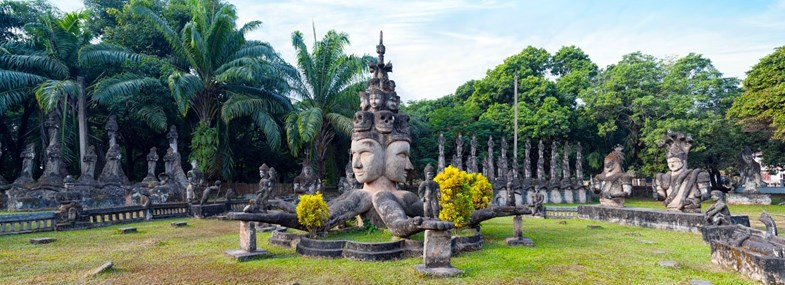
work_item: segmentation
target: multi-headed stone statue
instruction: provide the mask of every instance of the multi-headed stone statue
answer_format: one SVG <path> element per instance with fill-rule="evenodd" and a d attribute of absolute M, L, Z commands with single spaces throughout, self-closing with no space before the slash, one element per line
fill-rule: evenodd
<path fill-rule="evenodd" d="M 739 185 L 743 188 L 744 193 L 754 193 L 758 192 L 757 188 L 765 186 L 761 174 L 761 167 L 759 163 L 754 160 L 752 150 L 746 145 L 741 154 L 741 158 L 740 181 Z"/>
<path fill-rule="evenodd" d="M 584 185 L 583 179 L 582 156 L 582 147 L 579 142 L 576 147 L 575 177 L 574 189 L 576 189 L 576 195 L 575 202 L 580 203 L 587 203 L 589 199 L 586 191 L 586 187 Z"/>
<path fill-rule="evenodd" d="M 424 175 L 425 179 L 419 184 L 418 193 L 423 204 L 424 218 L 439 219 L 440 206 L 439 201 L 441 194 L 439 184 L 433 181 L 434 175 L 432 164 L 427 164 L 424 170 Z"/>
<path fill-rule="evenodd" d="M 603 172 L 592 179 L 591 187 L 592 191 L 600 196 L 600 202 L 602 206 L 617 207 L 624 207 L 625 198 L 631 194 L 632 188 L 632 178 L 624 172 L 623 165 L 624 155 L 622 151 L 624 147 L 616 146 L 613 152 L 607 155 L 604 160 L 604 165 Z"/>
<path fill-rule="evenodd" d="M 708 173 L 701 169 L 689 169 L 687 163 L 688 154 L 694 140 L 688 135 L 668 131 L 659 147 L 667 147 L 668 151 L 666 156 L 670 172 L 657 174 L 654 180 L 653 186 L 658 196 L 658 199 L 664 200 L 664 204 L 669 210 L 699 213 L 702 201 L 708 198 L 708 191 L 710 188 L 710 183 Z"/>
<path fill-rule="evenodd" d="M 446 165 L 445 157 L 444 152 L 445 140 L 443 134 L 443 133 L 440 132 L 439 136 L 438 145 L 439 154 L 438 161 L 438 168 L 437 168 L 439 173 L 443 172 Z"/>

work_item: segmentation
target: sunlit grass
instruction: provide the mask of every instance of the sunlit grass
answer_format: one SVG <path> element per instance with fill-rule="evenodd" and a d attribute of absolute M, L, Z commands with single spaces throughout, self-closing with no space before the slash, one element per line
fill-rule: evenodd
<path fill-rule="evenodd" d="M 301 257 L 293 249 L 274 246 L 267 241 L 271 233 L 258 233 L 258 246 L 274 253 L 274 258 L 240 263 L 223 254 L 223 250 L 239 248 L 239 222 L 214 220 L 173 219 L 78 231 L 40 233 L 23 235 L 0 236 L 0 284 L 67 283 L 144 284 L 198 283 L 313 284 L 410 284 L 416 283 L 483 284 L 676 284 L 693 279 L 708 280 L 715 284 L 755 284 L 738 274 L 721 268 L 710 262 L 710 250 L 697 234 L 646 229 L 585 220 L 524 219 L 524 235 L 535 241 L 537 247 L 507 247 L 503 240 L 512 235 L 512 218 L 506 217 L 483 222 L 482 232 L 485 238 L 482 250 L 458 255 L 451 263 L 465 272 L 462 276 L 451 279 L 429 279 L 421 277 L 412 267 L 422 261 L 416 258 L 385 262 L 362 262 L 343 259 L 332 260 Z M 390 241 L 390 236 L 385 230 L 347 232 L 330 237 L 363 241 Z M 115 263 L 115 269 L 95 277 L 84 277 L 87 272 L 110 260 Z M 56 242 L 44 245 L 30 245 L 28 239 L 45 236 L 56 238 Z M 658 267 L 657 261 L 675 260 L 683 266 L 677 269 Z M 118 227 L 136 226 L 140 233 L 123 235 L 115 232 Z M 184 228 L 171 228 L 169 222 L 186 220 L 190 224 Z M 588 229 L 586 225 L 601 225 L 602 229 Z"/>

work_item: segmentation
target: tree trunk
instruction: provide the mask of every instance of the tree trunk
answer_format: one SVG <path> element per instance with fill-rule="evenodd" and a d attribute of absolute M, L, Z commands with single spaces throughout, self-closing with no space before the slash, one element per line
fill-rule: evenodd
<path fill-rule="evenodd" d="M 84 169 L 84 163 L 82 159 L 86 152 L 87 140 L 87 132 L 86 109 L 86 102 L 84 84 L 84 77 L 80 76 L 76 78 L 79 89 L 78 106 L 78 121 L 79 143 L 79 150 L 80 150 L 78 158 L 79 160 L 80 169 Z"/>

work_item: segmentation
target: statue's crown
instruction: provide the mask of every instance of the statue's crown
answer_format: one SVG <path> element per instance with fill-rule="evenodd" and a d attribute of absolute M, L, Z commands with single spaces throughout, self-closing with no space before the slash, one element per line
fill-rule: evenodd
<path fill-rule="evenodd" d="M 694 141 L 693 140 L 690 135 L 678 132 L 674 132 L 670 130 L 663 136 L 663 141 L 659 143 L 659 147 L 666 147 L 667 145 L 668 150 L 666 158 L 679 158 L 682 160 L 687 160 L 688 154 Z"/>
<path fill-rule="evenodd" d="M 376 63 L 369 64 L 370 69 L 373 76 L 368 82 L 366 91 L 359 93 L 361 101 L 361 110 L 355 113 L 353 124 L 352 140 L 373 139 L 385 146 L 395 141 L 405 141 L 410 142 L 409 117 L 404 114 L 398 114 L 400 103 L 400 98 L 395 91 L 395 81 L 389 80 L 388 73 L 392 71 L 392 64 L 384 62 L 385 47 L 383 43 L 383 35 L 380 31 L 380 41 L 377 47 L 378 59 Z"/>

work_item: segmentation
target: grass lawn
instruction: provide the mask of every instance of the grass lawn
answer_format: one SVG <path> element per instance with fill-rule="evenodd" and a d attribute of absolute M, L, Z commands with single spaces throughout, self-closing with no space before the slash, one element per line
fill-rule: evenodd
<path fill-rule="evenodd" d="M 708 280 L 714 284 L 757 284 L 749 279 L 711 263 L 709 246 L 703 243 L 699 234 L 672 232 L 575 219 L 565 220 L 524 218 L 524 235 L 531 238 L 538 245 L 533 248 L 505 246 L 504 239 L 512 235 L 512 217 L 503 217 L 483 222 L 482 232 L 486 238 L 481 251 L 460 254 L 452 259 L 452 264 L 465 272 L 460 277 L 449 279 L 430 279 L 421 277 L 413 267 L 423 261 L 416 258 L 385 262 L 364 262 L 341 259 L 334 260 L 300 257 L 293 249 L 274 246 L 268 242 L 269 233 L 258 233 L 258 246 L 273 252 L 274 258 L 239 263 L 224 255 L 223 250 L 240 248 L 238 239 L 239 223 L 235 221 L 184 219 L 172 219 L 77 231 L 39 233 L 22 235 L 0 236 L 0 284 L 54 283 L 59 284 L 87 283 L 96 284 L 159 284 L 190 283 L 311 284 L 554 284 L 683 284 L 692 279 Z M 345 233 L 335 238 L 351 238 L 364 241 L 389 241 L 389 234 L 383 231 Z M 85 277 L 86 273 L 109 261 L 116 263 L 113 270 L 97 276 Z M 43 245 L 31 245 L 28 240 L 36 237 L 54 237 L 56 242 Z M 136 226 L 140 233 L 123 235 L 114 232 L 118 227 Z M 658 266 L 658 261 L 678 261 L 681 268 L 666 268 Z M 184 228 L 171 228 L 169 222 L 186 220 L 189 225 Z M 587 225 L 601 225 L 602 229 L 588 229 Z M 774 213 L 776 206 L 768 206 L 767 211 Z M 636 205 L 649 203 L 633 201 Z"/>

